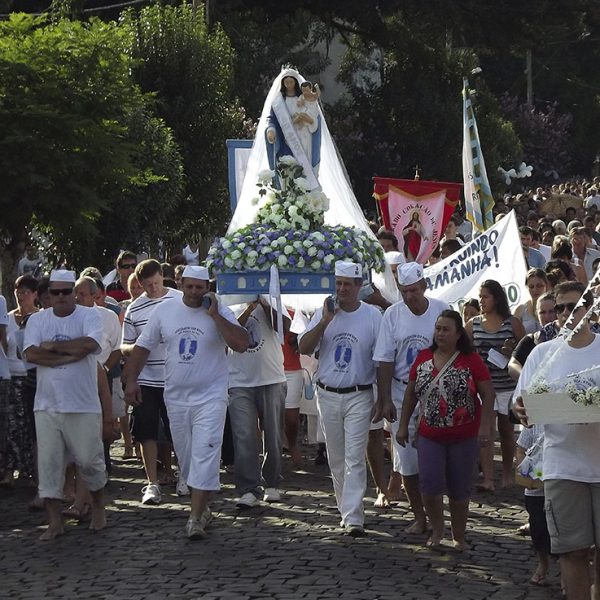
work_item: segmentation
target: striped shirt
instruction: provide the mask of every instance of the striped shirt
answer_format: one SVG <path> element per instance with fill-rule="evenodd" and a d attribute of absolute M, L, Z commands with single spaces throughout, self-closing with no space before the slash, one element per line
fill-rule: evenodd
<path fill-rule="evenodd" d="M 127 307 L 124 319 L 123 328 L 122 344 L 135 344 L 155 307 L 169 299 L 182 297 L 181 291 L 169 288 L 166 294 L 159 298 L 150 298 L 144 293 Z M 153 387 L 164 387 L 165 373 L 165 345 L 162 341 L 155 350 L 151 351 L 143 369 L 138 378 L 138 384 Z"/>
<path fill-rule="evenodd" d="M 495 392 L 513 391 L 517 383 L 509 376 L 507 368 L 501 369 L 488 360 L 489 349 L 493 348 L 500 352 L 505 340 L 509 338 L 514 338 L 511 321 L 512 317 L 505 319 L 498 330 L 494 332 L 488 332 L 483 329 L 481 316 L 477 316 L 472 319 L 473 344 L 475 349 L 484 361 L 489 369 Z"/>

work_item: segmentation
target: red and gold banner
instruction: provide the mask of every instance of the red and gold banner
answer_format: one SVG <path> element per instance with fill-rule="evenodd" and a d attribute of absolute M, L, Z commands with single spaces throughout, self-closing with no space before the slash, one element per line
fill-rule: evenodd
<path fill-rule="evenodd" d="M 459 200 L 462 184 L 456 183 L 374 177 L 374 193 L 385 228 L 393 230 L 399 242 L 399 249 L 403 250 L 408 260 L 415 260 L 423 265 L 439 242 Z"/>

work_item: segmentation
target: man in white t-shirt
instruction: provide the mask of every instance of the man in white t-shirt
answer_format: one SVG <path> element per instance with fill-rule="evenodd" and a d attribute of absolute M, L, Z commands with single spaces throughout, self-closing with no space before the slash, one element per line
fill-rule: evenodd
<path fill-rule="evenodd" d="M 600 195 L 597 187 L 592 186 L 589 191 L 590 195 L 586 198 L 584 202 L 584 206 L 586 209 L 592 206 L 596 206 L 599 211 L 600 209 Z"/>
<path fill-rule="evenodd" d="M 182 276 L 183 297 L 160 305 L 153 311 L 128 360 L 128 382 L 125 392 L 128 403 L 135 405 L 141 401 L 141 394 L 137 379 L 152 350 L 162 343 L 166 346 L 164 397 L 181 474 L 191 491 L 191 514 L 186 526 L 188 539 L 201 539 L 206 537 L 205 528 L 211 517 L 208 501 L 210 491 L 220 490 L 219 475 L 220 456 L 227 405 L 228 372 L 225 353 L 227 347 L 236 352 L 244 352 L 250 343 L 247 331 L 239 325 L 230 309 L 219 304 L 217 297 L 209 291 L 209 273 L 205 267 L 187 265 Z M 202 302 L 210 298 L 210 305 L 207 309 Z"/>
<path fill-rule="evenodd" d="M 81 479 L 90 491 L 92 498 L 92 520 L 89 529 L 100 530 L 106 526 L 103 498 L 103 489 L 107 481 L 102 436 L 112 432 L 111 402 L 98 399 L 97 357 L 102 339 L 102 322 L 96 310 L 76 305 L 74 291 L 75 275 L 73 271 L 58 270 L 51 273 L 49 287 L 52 308 L 31 315 L 25 329 L 24 350 L 27 361 L 37 365 L 37 385 L 34 407 L 37 436 L 39 495 L 44 500 L 49 522 L 49 526 L 40 539 L 51 540 L 64 533 L 61 509 L 65 468 L 65 459 L 67 451 L 73 456 Z"/>
<path fill-rule="evenodd" d="M 250 345 L 244 353 L 229 352 L 229 412 L 233 439 L 235 463 L 234 480 L 238 496 L 237 505 L 241 508 L 250 508 L 258 504 L 262 486 L 264 482 L 263 501 L 268 502 L 280 501 L 279 483 L 281 476 L 281 464 L 283 425 L 287 382 L 284 370 L 281 345 L 275 328 L 277 324 L 276 313 L 262 297 L 246 306 L 238 316 L 238 323 L 246 328 L 250 337 Z M 256 422 L 260 422 L 264 444 L 262 469 L 259 463 L 260 450 Z M 283 317 L 284 334 L 288 333 L 290 321 L 288 317 Z"/>
<path fill-rule="evenodd" d="M 134 406 L 132 414 L 133 421 L 132 432 L 134 440 L 140 443 L 147 480 L 147 484 L 142 490 L 142 504 L 161 504 L 161 494 L 158 478 L 157 460 L 158 456 L 158 442 L 161 432 L 170 444 L 172 438 L 164 399 L 164 382 L 165 344 L 159 344 L 151 352 L 143 368 L 137 377 L 137 381 L 140 385 L 142 402 Z M 128 358 L 154 309 L 163 303 L 181 298 L 181 292 L 164 286 L 161 263 L 153 259 L 147 259 L 137 265 L 135 273 L 145 292 L 128 306 L 124 318 L 121 350 L 124 356 Z M 126 364 L 122 377 L 123 383 L 127 383 L 128 369 Z M 170 462 L 165 467 L 167 477 L 171 476 Z"/>
<path fill-rule="evenodd" d="M 544 425 L 543 474 L 547 519 L 551 540 L 552 553 L 560 555 L 561 573 L 567 597 L 575 599 L 590 598 L 589 548 L 595 546 L 596 579 L 594 600 L 600 598 L 600 471 L 600 423 L 583 424 Z M 516 401 L 512 408 L 524 425 L 528 426 L 526 413 L 521 396 L 531 383 L 538 368 L 544 361 L 548 360 L 552 380 L 575 384 L 578 389 L 590 388 L 598 384 L 586 376 L 585 371 L 600 366 L 600 336 L 592 333 L 587 320 L 581 322 L 593 301 L 590 291 L 583 294 L 585 286 L 578 282 L 564 282 L 554 287 L 557 315 L 565 311 L 573 312 L 569 327 L 575 330 L 570 339 L 559 338 L 540 344 L 533 349 L 524 366 L 514 394 Z M 583 295 L 583 304 L 575 307 Z"/>
<path fill-rule="evenodd" d="M 419 489 L 417 452 L 412 443 L 402 446 L 396 440 L 399 423 L 397 419 L 401 413 L 404 394 L 408 383 L 410 369 L 419 351 L 430 346 L 433 340 L 436 319 L 442 311 L 450 307 L 441 300 L 427 298 L 425 294 L 427 287 L 423 272 L 423 267 L 417 263 L 412 262 L 399 266 L 397 274 L 402 300 L 388 308 L 385 313 L 373 357 L 379 364 L 377 371 L 378 395 L 375 414 L 375 419 L 386 418 L 391 424 L 394 462 L 393 471 L 388 488 L 391 498 L 399 494 L 399 473 L 416 521 L 406 530 L 411 533 L 423 533 L 426 528 L 426 518 Z M 409 428 L 410 435 L 413 440 L 416 429 L 414 419 Z"/>
<path fill-rule="evenodd" d="M 358 299 L 363 280 L 361 264 L 339 261 L 335 264 L 337 306 L 328 306 L 328 300 L 314 314 L 307 328 L 299 337 L 299 352 L 309 355 L 317 350 L 319 359 L 317 374 L 318 409 L 326 439 L 329 466 L 331 470 L 337 506 L 341 516 L 341 525 L 347 534 L 356 537 L 364 535 L 364 509 L 363 500 L 367 484 L 366 453 L 371 415 L 373 408 L 373 385 L 375 381 L 375 364 L 372 357 L 382 318 L 379 309 L 362 302 Z"/>

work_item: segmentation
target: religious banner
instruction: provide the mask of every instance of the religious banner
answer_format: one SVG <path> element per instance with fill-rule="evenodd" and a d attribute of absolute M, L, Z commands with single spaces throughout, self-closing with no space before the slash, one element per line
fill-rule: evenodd
<path fill-rule="evenodd" d="M 425 269 L 424 273 L 428 286 L 427 296 L 444 300 L 460 311 L 465 300 L 478 297 L 479 288 L 482 282 L 489 279 L 498 281 L 504 288 L 512 311 L 518 305 L 526 301 L 529 297 L 525 281 L 527 269 L 520 240 L 515 213 L 514 211 L 452 255 Z"/>
<path fill-rule="evenodd" d="M 377 202 L 378 209 L 386 229 L 394 230 L 399 242 L 399 249 L 403 250 L 404 243 L 407 237 L 411 240 L 413 249 L 418 248 L 417 254 L 409 254 L 420 263 L 424 264 L 443 235 L 447 224 L 459 201 L 462 184 L 457 183 L 416 180 L 409 180 L 381 177 L 374 177 L 374 191 L 373 195 Z M 416 222 L 417 218 L 416 211 L 419 219 L 423 218 L 433 228 L 432 235 L 425 233 L 429 240 L 419 240 L 413 232 L 418 233 L 421 228 Z M 398 205 L 406 207 L 412 202 L 419 205 L 418 209 L 398 215 Z M 396 227 L 392 221 L 396 219 L 396 224 L 404 223 L 403 228 L 409 225 L 403 222 L 407 214 L 409 222 L 414 217 L 413 225 L 406 229 Z M 440 204 L 439 197 L 443 198 L 441 205 L 443 215 L 439 216 Z M 434 219 L 436 222 L 434 228 L 432 223 Z M 433 242 L 434 232 L 436 240 Z M 433 220 L 432 215 L 437 215 Z M 426 224 L 420 223 L 425 228 Z"/>
<path fill-rule="evenodd" d="M 392 229 L 399 242 L 399 250 L 403 252 L 407 260 L 424 264 L 438 244 L 443 233 L 442 226 L 444 214 L 445 190 L 441 190 L 424 196 L 417 197 L 407 193 L 400 189 L 390 186 L 388 200 L 388 207 Z"/>

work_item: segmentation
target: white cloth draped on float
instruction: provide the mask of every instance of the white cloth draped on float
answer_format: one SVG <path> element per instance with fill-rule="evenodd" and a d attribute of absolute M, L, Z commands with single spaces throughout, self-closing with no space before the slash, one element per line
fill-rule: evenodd
<path fill-rule="evenodd" d="M 354 226 L 366 232 L 374 238 L 348 180 L 346 172 L 329 131 L 320 106 L 319 113 L 321 120 L 321 156 L 318 179 L 322 190 L 330 200 L 329 210 L 325 214 L 325 225 L 332 225 Z M 258 211 L 258 207 L 252 204 L 252 199 L 257 197 L 258 173 L 269 168 L 265 135 L 269 115 L 274 101 L 279 97 L 283 77 L 294 76 L 300 84 L 306 80 L 294 69 L 284 69 L 274 81 L 265 102 L 256 133 L 238 203 L 227 232 L 229 234 L 253 222 Z"/>
<path fill-rule="evenodd" d="M 321 124 L 321 143 L 318 182 L 329 199 L 329 208 L 324 214 L 325 225 L 353 226 L 366 232 L 370 237 L 375 238 L 356 199 L 348 178 L 347 173 L 327 126 L 321 107 L 318 108 Z M 265 137 L 267 123 L 274 101 L 278 100 L 283 79 L 287 76 L 294 76 L 300 84 L 306 80 L 295 69 L 283 69 L 273 83 L 265 102 L 256 132 L 237 206 L 227 231 L 230 234 L 256 220 L 258 206 L 253 204 L 252 200 L 257 197 L 257 185 L 259 172 L 269 169 L 267 150 L 267 143 Z M 306 312 L 311 312 L 323 304 L 326 295 L 310 294 L 308 295 L 283 295 L 284 303 Z M 388 266 L 386 274 L 377 275 L 375 284 L 390 301 L 396 301 L 397 289 Z M 299 160 L 300 164 L 306 165 L 306 160 Z"/>

